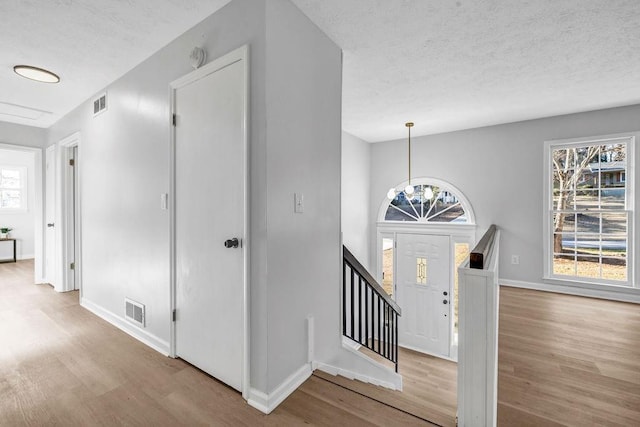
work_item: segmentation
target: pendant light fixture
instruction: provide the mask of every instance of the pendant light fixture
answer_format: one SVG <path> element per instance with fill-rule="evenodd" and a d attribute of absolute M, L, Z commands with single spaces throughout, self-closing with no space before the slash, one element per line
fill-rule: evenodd
<path fill-rule="evenodd" d="M 411 184 L 411 128 L 415 124 L 412 122 L 408 122 L 404 125 L 408 128 L 408 184 L 404 189 L 406 200 L 412 200 L 414 196 L 414 188 Z"/>
<path fill-rule="evenodd" d="M 412 200 L 414 198 L 415 192 L 413 185 L 411 185 L 411 127 L 415 126 L 413 122 L 408 122 L 404 124 L 408 129 L 408 185 L 404 189 L 405 198 L 408 200 Z M 387 192 L 387 197 L 392 201 L 397 195 L 396 188 L 392 188 Z"/>

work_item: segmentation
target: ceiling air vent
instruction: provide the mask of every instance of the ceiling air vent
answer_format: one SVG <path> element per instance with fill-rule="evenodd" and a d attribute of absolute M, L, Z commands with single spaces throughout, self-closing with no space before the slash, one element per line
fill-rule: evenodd
<path fill-rule="evenodd" d="M 132 300 L 125 298 L 125 318 L 129 321 L 143 327 L 145 326 L 145 306 L 142 304 Z"/>
<path fill-rule="evenodd" d="M 94 117 L 98 115 L 107 109 L 107 97 L 106 92 L 105 92 L 93 100 L 93 115 Z"/>

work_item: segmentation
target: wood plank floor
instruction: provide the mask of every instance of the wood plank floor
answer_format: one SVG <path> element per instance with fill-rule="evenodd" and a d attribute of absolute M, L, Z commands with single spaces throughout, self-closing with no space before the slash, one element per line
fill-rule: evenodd
<path fill-rule="evenodd" d="M 295 425 L 382 425 L 429 425 L 420 419 L 363 396 L 365 387 L 373 387 L 380 401 L 381 389 L 359 383 L 357 393 L 346 389 L 347 380 L 316 373 L 270 415 L 266 416 L 246 404 L 238 393 L 221 384 L 185 362 L 164 357 L 79 306 L 77 292 L 58 294 L 48 285 L 33 285 L 33 262 L 20 262 L 0 265 L 0 426 L 79 425 L 248 425 L 282 426 Z M 501 294 L 499 357 L 499 426 L 640 426 L 640 305 L 630 304 L 503 287 Z M 425 366 L 410 367 L 404 354 L 400 368 L 405 377 L 405 391 L 415 388 L 418 393 L 425 393 L 423 386 L 410 377 L 430 383 L 428 393 L 443 399 L 440 403 L 429 398 L 414 400 L 408 411 L 424 415 L 440 425 L 452 425 L 451 414 L 455 413 L 455 377 L 449 377 L 450 367 L 438 367 L 439 360 L 420 359 Z"/>
<path fill-rule="evenodd" d="M 333 376 L 317 370 L 314 375 L 335 383 L 341 386 L 421 418 L 442 426 L 452 427 L 456 425 L 457 396 L 457 363 L 399 347 L 399 371 L 403 377 L 403 392 L 395 391 L 338 376 Z"/>
<path fill-rule="evenodd" d="M 227 426 L 295 426 L 302 425 L 335 426 L 347 425 L 356 426 L 428 425 L 423 421 L 314 376 L 307 381 L 268 417 L 249 406 L 237 392 L 223 385 L 185 362 L 165 357 L 80 307 L 77 292 L 57 294 L 49 285 L 33 285 L 33 262 L 22 261 L 15 264 L 0 264 L 0 406 L 0 426 L 149 426 L 204 425 Z"/>
<path fill-rule="evenodd" d="M 518 426 L 640 426 L 640 305 L 513 288 L 501 287 L 500 301 L 498 417 L 499 425 Z"/>
<path fill-rule="evenodd" d="M 498 426 L 640 426 L 640 305 L 506 287 L 502 287 L 500 298 Z M 316 373 L 345 387 L 444 426 L 455 425 L 456 379 L 455 365 L 450 362 L 401 349 L 399 360 L 400 371 L 404 377 L 404 392 L 396 392 L 355 381 Z"/>

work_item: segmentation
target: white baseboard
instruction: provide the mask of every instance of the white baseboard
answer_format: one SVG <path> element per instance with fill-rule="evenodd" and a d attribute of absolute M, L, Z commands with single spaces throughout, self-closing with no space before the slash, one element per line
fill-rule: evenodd
<path fill-rule="evenodd" d="M 322 371 L 335 376 L 339 375 L 352 380 L 357 380 L 365 383 L 369 383 L 374 385 L 384 387 L 393 390 L 402 391 L 403 385 L 402 376 L 389 368 L 381 364 L 349 346 L 344 345 L 344 341 L 342 346 L 363 360 L 364 362 L 374 366 L 378 369 L 383 369 L 388 371 L 395 380 L 395 382 L 382 381 L 373 377 L 357 373 L 344 368 L 340 368 L 324 363 L 315 361 L 313 364 L 313 370 L 318 369 Z"/>
<path fill-rule="evenodd" d="M 636 303 L 640 303 L 640 289 L 613 287 L 610 289 L 605 289 L 592 287 L 576 286 L 554 283 L 541 283 L 499 279 L 500 286 L 504 286 L 559 293 L 580 296 L 603 299 L 626 302 Z"/>
<path fill-rule="evenodd" d="M 248 404 L 266 414 L 270 413 L 303 383 L 312 375 L 311 364 L 305 364 L 297 371 L 290 376 L 279 386 L 272 392 L 268 394 L 255 389 L 251 388 L 249 394 Z"/>
<path fill-rule="evenodd" d="M 33 259 L 35 258 L 34 254 L 20 254 L 18 255 L 17 256 L 17 260 L 24 260 Z"/>
<path fill-rule="evenodd" d="M 80 301 L 81 306 L 99 317 L 110 323 L 131 336 L 145 344 L 164 355 L 169 357 L 169 343 L 128 322 L 124 318 L 120 317 L 85 298 L 81 298 Z"/>

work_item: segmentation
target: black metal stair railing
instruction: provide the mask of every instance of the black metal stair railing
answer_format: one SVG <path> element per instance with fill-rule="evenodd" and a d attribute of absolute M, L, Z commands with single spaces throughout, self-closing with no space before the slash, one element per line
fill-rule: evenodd
<path fill-rule="evenodd" d="M 343 281 L 342 304 L 343 335 L 394 363 L 396 372 L 398 371 L 398 318 L 401 314 L 401 309 L 390 297 L 347 248 L 343 246 Z"/>

